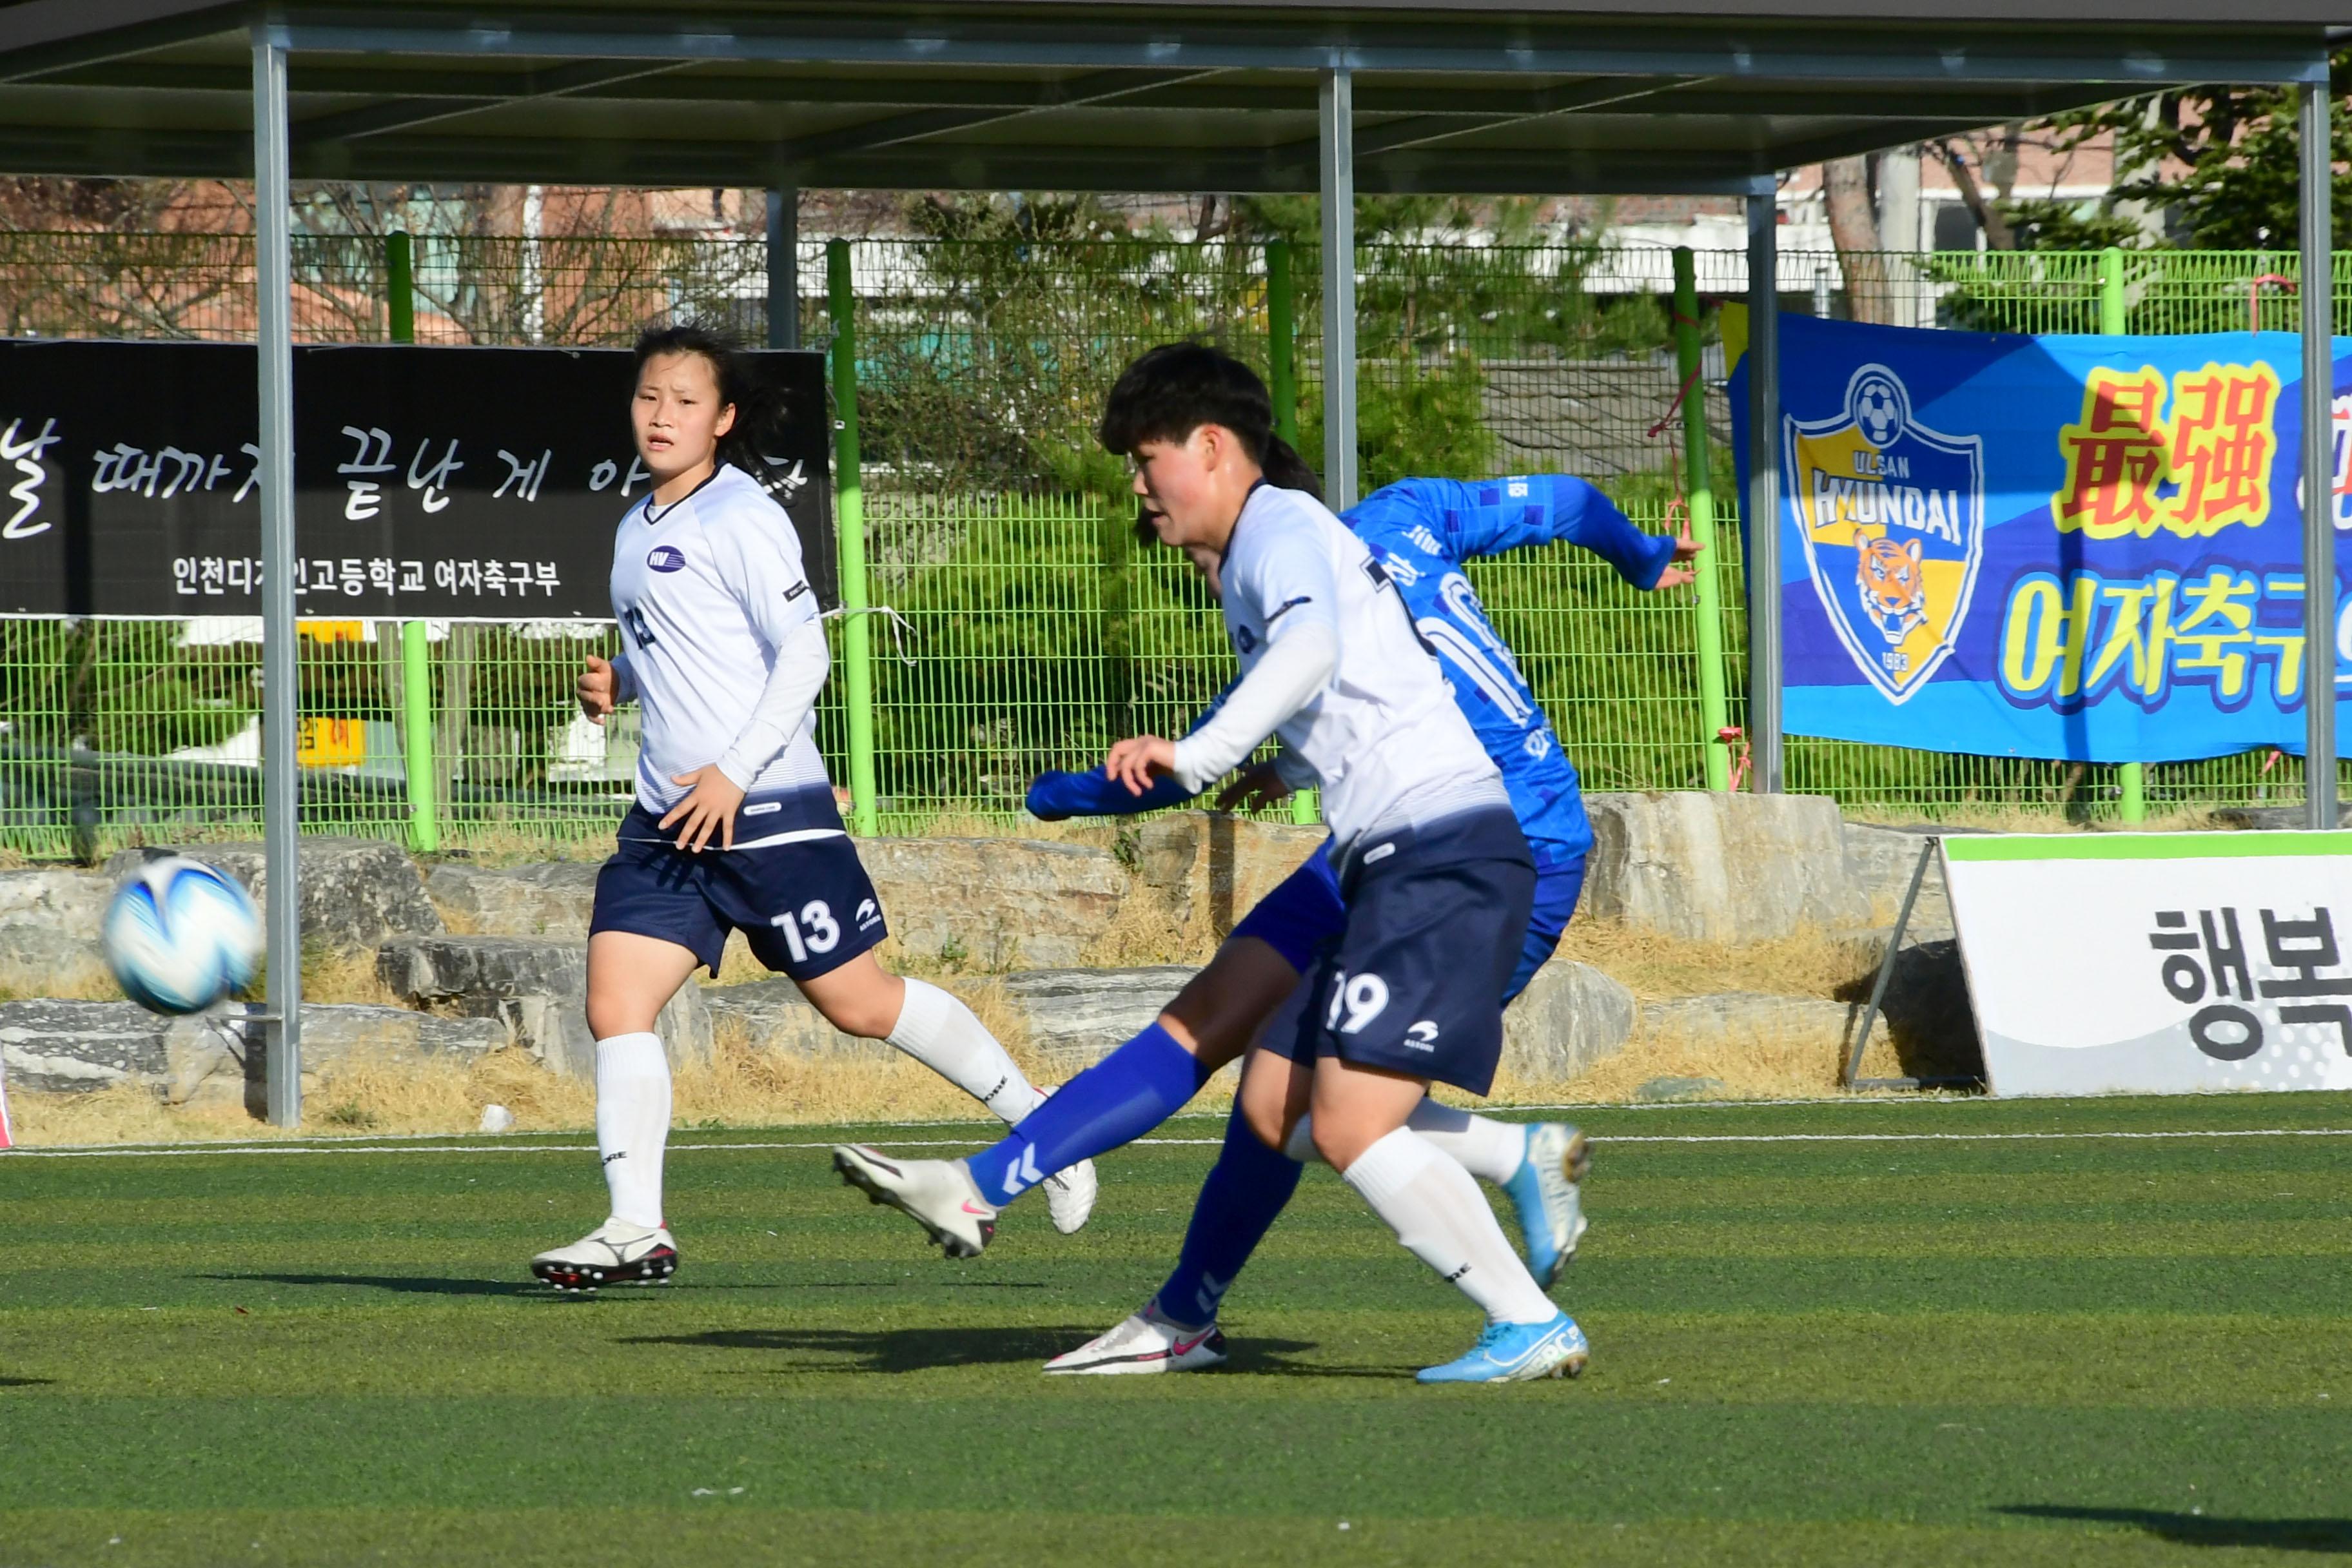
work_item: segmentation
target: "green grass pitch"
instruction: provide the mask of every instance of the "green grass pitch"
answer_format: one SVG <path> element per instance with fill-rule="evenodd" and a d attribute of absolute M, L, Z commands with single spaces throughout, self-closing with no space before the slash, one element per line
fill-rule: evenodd
<path fill-rule="evenodd" d="M 2309 1560 L 2352 1546 L 2352 1140 L 2341 1096 L 2063 1103 L 1918 1103 L 1594 1110 L 1593 1233 L 1559 1292 L 1595 1344 L 1581 1382 L 1423 1390 L 1410 1371 L 1463 1350 L 1476 1324 L 1328 1172 L 1316 1171 L 1227 1307 L 1236 1364 L 1213 1375 L 1055 1380 L 1037 1365 L 1135 1308 L 1171 1260 L 1219 1124 L 1192 1118 L 1106 1162 L 1098 1217 L 1080 1237 L 1055 1237 L 1038 1204 L 1013 1211 L 983 1259 L 948 1264 L 903 1220 L 836 1184 L 821 1148 L 826 1131 L 678 1133 L 670 1202 L 687 1261 L 676 1286 L 553 1300 L 523 1278 L 523 1260 L 599 1217 L 602 1187 L 579 1136 L 156 1157 L 0 1157 L 0 1564 L 784 1563 L 2075 1563 Z M 974 1129 L 854 1130 L 903 1148 Z"/>

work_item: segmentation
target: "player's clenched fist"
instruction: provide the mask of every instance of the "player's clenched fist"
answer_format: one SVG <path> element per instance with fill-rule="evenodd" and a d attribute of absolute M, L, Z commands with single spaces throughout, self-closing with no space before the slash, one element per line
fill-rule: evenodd
<path fill-rule="evenodd" d="M 617 681 L 611 661 L 592 654 L 585 657 L 586 669 L 577 679 L 575 685 L 577 698 L 585 716 L 600 725 L 614 710 Z"/>

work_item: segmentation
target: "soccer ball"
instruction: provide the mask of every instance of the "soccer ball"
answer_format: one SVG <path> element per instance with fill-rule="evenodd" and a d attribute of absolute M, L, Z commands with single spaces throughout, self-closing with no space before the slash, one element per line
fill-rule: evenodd
<path fill-rule="evenodd" d="M 1882 447 L 1895 436 L 1901 420 L 1900 407 L 1892 386 L 1884 380 L 1873 379 L 1862 385 L 1856 399 L 1855 417 L 1867 438 Z"/>
<path fill-rule="evenodd" d="M 147 861 L 119 889 L 107 911 L 101 936 L 107 959 L 119 984 L 130 998 L 160 1014 L 183 1015 L 199 1012 L 252 981 L 261 952 L 260 921 L 251 898 L 236 880 L 211 867 L 179 856 Z"/>

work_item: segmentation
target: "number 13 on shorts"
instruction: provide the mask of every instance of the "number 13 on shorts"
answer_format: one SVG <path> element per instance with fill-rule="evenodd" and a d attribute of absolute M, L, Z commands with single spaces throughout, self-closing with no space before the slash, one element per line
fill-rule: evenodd
<path fill-rule="evenodd" d="M 812 953 L 822 955 L 837 946 L 842 932 L 825 900 L 811 900 L 796 912 L 789 910 L 771 918 L 770 924 L 782 932 L 793 963 L 805 963 Z"/>

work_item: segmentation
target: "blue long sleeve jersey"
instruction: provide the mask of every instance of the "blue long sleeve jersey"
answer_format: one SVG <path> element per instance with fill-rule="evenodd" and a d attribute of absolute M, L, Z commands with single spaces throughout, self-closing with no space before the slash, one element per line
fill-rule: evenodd
<path fill-rule="evenodd" d="M 1581 802 L 1580 781 L 1507 646 L 1490 622 L 1461 568 L 1466 560 L 1562 540 L 1599 554 L 1638 589 L 1653 588 L 1673 556 L 1675 540 L 1643 534 L 1592 484 L 1567 476 L 1532 476 L 1473 482 L 1411 479 L 1385 487 L 1340 516 L 1383 565 L 1424 641 L 1440 658 L 1455 700 L 1500 770 L 1539 868 L 1563 866 L 1587 854 L 1593 838 Z M 1088 774 L 1047 774 L 1031 790 L 1031 810 L 1043 817 L 1159 809 L 1191 798 L 1181 784 L 1164 778 L 1141 797 L 1131 797 L 1096 770 Z"/>
<path fill-rule="evenodd" d="M 1415 479 L 1386 486 L 1341 516 L 1387 569 L 1424 641 L 1441 659 L 1454 698 L 1501 772 L 1539 868 L 1579 859 L 1591 847 L 1592 832 L 1581 802 L 1580 779 L 1505 641 L 1495 628 L 1461 569 L 1466 560 L 1564 540 L 1600 555 L 1637 589 L 1653 588 L 1672 558 L 1675 540 L 1643 534 L 1594 485 L 1567 476 L 1533 476 L 1472 482 Z"/>

